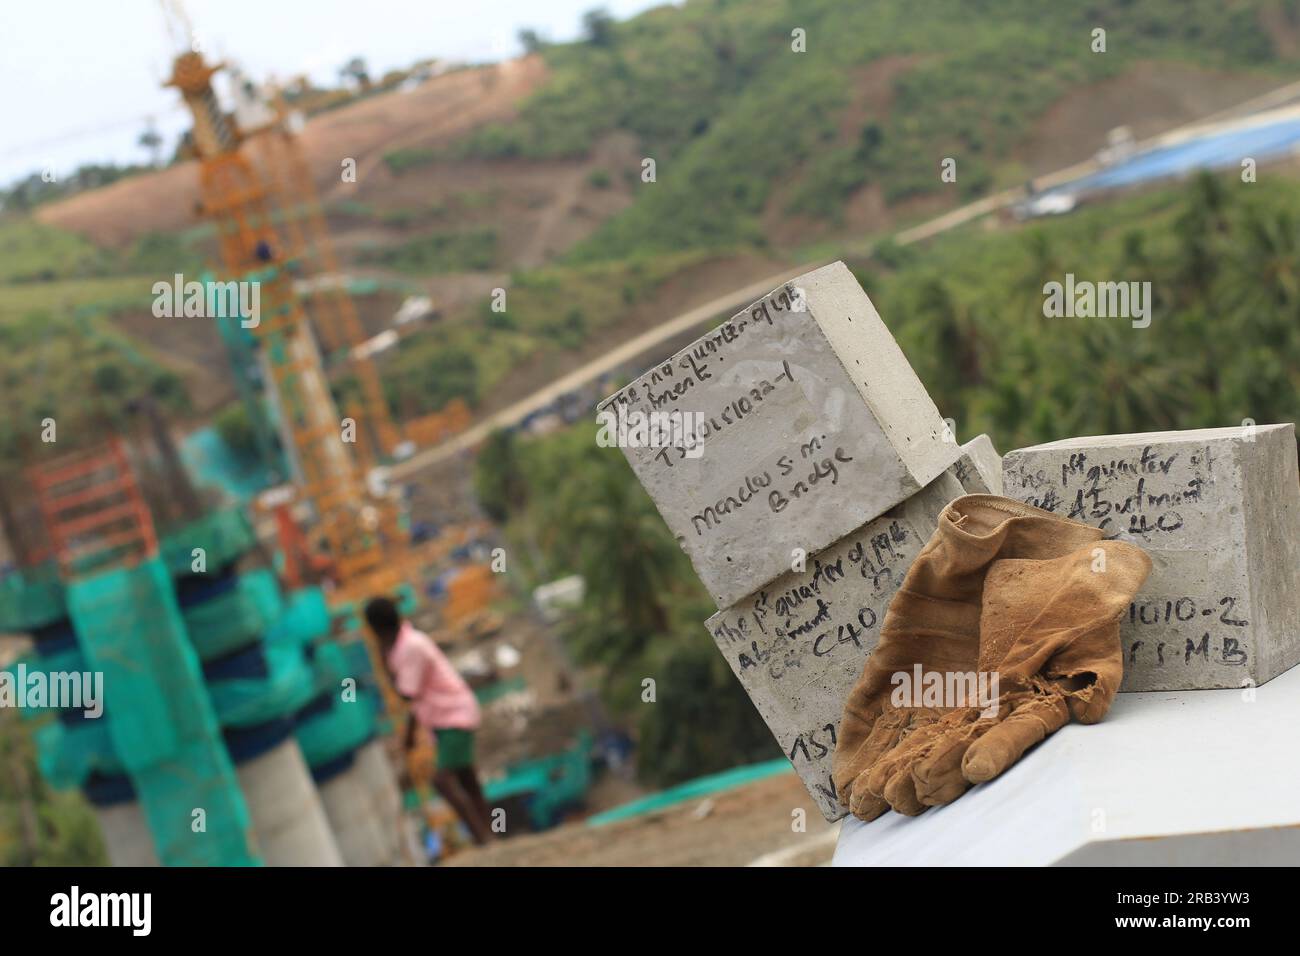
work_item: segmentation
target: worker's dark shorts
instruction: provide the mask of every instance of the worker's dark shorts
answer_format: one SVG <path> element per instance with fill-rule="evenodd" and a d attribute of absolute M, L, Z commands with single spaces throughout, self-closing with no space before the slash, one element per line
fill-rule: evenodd
<path fill-rule="evenodd" d="M 455 770 L 474 765 L 474 733 L 468 730 L 452 728 L 434 730 L 437 746 L 436 765 L 438 770 Z"/>

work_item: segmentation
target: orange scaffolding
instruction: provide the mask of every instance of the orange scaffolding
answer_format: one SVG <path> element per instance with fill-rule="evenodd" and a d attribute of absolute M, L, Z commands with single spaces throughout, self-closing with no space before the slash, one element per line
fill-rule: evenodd
<path fill-rule="evenodd" d="M 157 552 L 157 540 L 152 517 L 138 484 L 122 440 L 116 436 L 102 446 L 27 468 L 27 473 L 56 556 L 65 575 L 100 569 L 119 562 L 133 565 Z"/>

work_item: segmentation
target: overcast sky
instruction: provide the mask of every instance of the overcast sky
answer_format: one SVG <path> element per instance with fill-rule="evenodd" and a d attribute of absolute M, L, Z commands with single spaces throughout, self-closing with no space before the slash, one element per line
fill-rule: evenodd
<path fill-rule="evenodd" d="M 143 162 L 148 154 L 135 143 L 152 115 L 171 147 L 175 135 L 188 125 L 176 91 L 160 89 L 176 51 L 157 0 L 0 0 L 0 186 L 40 168 L 66 172 L 85 162 Z M 530 26 L 554 41 L 577 37 L 583 12 L 603 6 L 620 19 L 665 2 L 661 0 L 188 0 L 184 5 L 204 50 L 237 62 L 255 78 L 309 73 L 317 82 L 336 84 L 338 67 L 354 56 L 362 56 L 375 76 L 425 57 L 471 61 L 497 60 L 518 54 L 517 31 Z"/>

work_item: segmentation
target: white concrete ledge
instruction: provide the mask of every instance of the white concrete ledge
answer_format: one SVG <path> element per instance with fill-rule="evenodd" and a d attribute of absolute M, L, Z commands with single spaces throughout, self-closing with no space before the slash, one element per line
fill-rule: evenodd
<path fill-rule="evenodd" d="M 867 825 L 853 818 L 845 819 L 833 862 L 835 866 L 918 865 L 1157 865 L 1300 865 L 1300 667 L 1296 667 L 1254 690 L 1211 690 L 1120 694 L 1105 721 L 1094 726 L 1068 725 L 994 781 L 973 789 L 951 804 L 911 819 L 891 812 Z"/>

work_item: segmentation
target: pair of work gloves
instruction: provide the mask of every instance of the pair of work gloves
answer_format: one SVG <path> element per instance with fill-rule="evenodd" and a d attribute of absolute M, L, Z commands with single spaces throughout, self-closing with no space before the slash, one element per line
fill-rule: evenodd
<path fill-rule="evenodd" d="M 1072 718 L 1094 724 L 1105 716 L 1123 678 L 1119 618 L 1151 571 L 1150 557 L 1133 544 L 1104 539 L 1100 530 L 997 495 L 969 495 L 954 500 L 942 512 L 936 532 L 915 559 L 885 616 L 879 641 L 847 701 L 837 738 L 832 775 L 840 800 L 857 817 L 870 821 L 891 808 L 909 816 L 953 801 L 973 785 L 993 779 Z M 981 674 L 989 692 L 996 674 L 997 697 L 934 700 L 921 696 L 916 676 L 935 674 L 927 683 L 946 688 L 969 686 L 948 677 Z"/>

